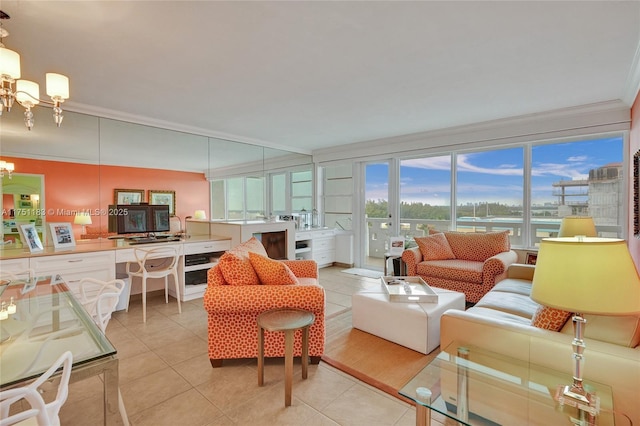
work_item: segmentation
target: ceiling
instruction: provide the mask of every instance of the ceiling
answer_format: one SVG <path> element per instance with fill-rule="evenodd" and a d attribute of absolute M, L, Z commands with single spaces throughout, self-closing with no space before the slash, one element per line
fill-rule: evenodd
<path fill-rule="evenodd" d="M 208 1 L 0 1 L 0 8 L 12 17 L 2 24 L 11 34 L 3 40 L 6 47 L 21 53 L 23 78 L 39 81 L 44 98 L 44 72 L 54 71 L 71 77 L 71 99 L 63 105 L 67 109 L 234 140 L 307 153 L 327 147 L 619 99 L 630 106 L 640 86 L 640 1 L 523 1 L 501 2 L 469 1 L 353 1 L 282 2 Z"/>

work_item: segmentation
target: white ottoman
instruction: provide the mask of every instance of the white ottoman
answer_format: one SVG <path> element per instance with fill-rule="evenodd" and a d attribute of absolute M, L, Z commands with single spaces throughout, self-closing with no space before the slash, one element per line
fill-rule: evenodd
<path fill-rule="evenodd" d="M 449 309 L 465 310 L 465 298 L 464 293 L 435 288 L 432 289 L 438 293 L 439 303 L 416 303 L 390 302 L 386 293 L 362 291 L 352 295 L 352 323 L 353 327 L 425 354 L 429 353 L 439 346 L 440 340 L 440 320 L 443 312 Z"/>

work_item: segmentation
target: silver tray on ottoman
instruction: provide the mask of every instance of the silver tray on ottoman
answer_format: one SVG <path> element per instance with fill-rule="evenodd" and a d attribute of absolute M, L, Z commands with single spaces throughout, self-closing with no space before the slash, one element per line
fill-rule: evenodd
<path fill-rule="evenodd" d="M 381 276 L 382 286 L 388 294 L 390 302 L 405 302 L 428 303 L 438 303 L 438 294 L 431 289 L 421 277 L 417 276 Z"/>

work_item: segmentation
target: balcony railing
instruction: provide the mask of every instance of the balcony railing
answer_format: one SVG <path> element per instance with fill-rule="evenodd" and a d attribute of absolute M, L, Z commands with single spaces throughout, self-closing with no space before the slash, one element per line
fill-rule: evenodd
<path fill-rule="evenodd" d="M 467 232 L 474 232 L 509 231 L 511 246 L 515 248 L 527 248 L 525 244 L 522 218 L 461 218 L 456 221 L 458 231 Z M 384 254 L 388 249 L 388 239 L 391 235 L 388 226 L 388 219 L 382 218 L 367 218 L 368 226 L 367 245 L 364 252 L 371 258 L 384 258 Z M 401 219 L 400 235 L 411 241 L 416 236 L 423 236 L 428 234 L 428 229 L 443 231 L 448 230 L 450 226 L 450 220 Z M 543 219 L 539 220 L 532 220 L 531 225 L 532 245 L 537 248 L 542 238 L 557 236 L 561 223 L 560 219 L 552 220 Z M 617 225 L 597 225 L 596 229 L 599 237 L 621 238 L 621 227 Z"/>

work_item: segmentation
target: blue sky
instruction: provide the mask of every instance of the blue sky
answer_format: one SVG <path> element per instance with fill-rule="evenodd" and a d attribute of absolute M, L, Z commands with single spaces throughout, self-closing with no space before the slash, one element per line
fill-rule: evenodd
<path fill-rule="evenodd" d="M 623 137 L 612 137 L 583 141 L 537 145 L 532 148 L 532 204 L 542 204 L 546 202 L 556 202 L 557 198 L 552 195 L 552 183 L 562 180 L 586 179 L 590 170 L 610 163 L 621 162 L 623 158 Z M 458 204 L 473 203 L 498 202 L 511 205 L 521 205 L 523 185 L 523 148 L 510 148 L 485 152 L 457 154 L 458 174 L 457 178 Z M 403 160 L 401 167 L 401 201 L 428 203 L 434 205 L 448 205 L 450 200 L 450 156 Z M 384 164 L 368 165 L 366 182 L 367 200 L 387 199 L 387 178 L 388 168 Z"/>

